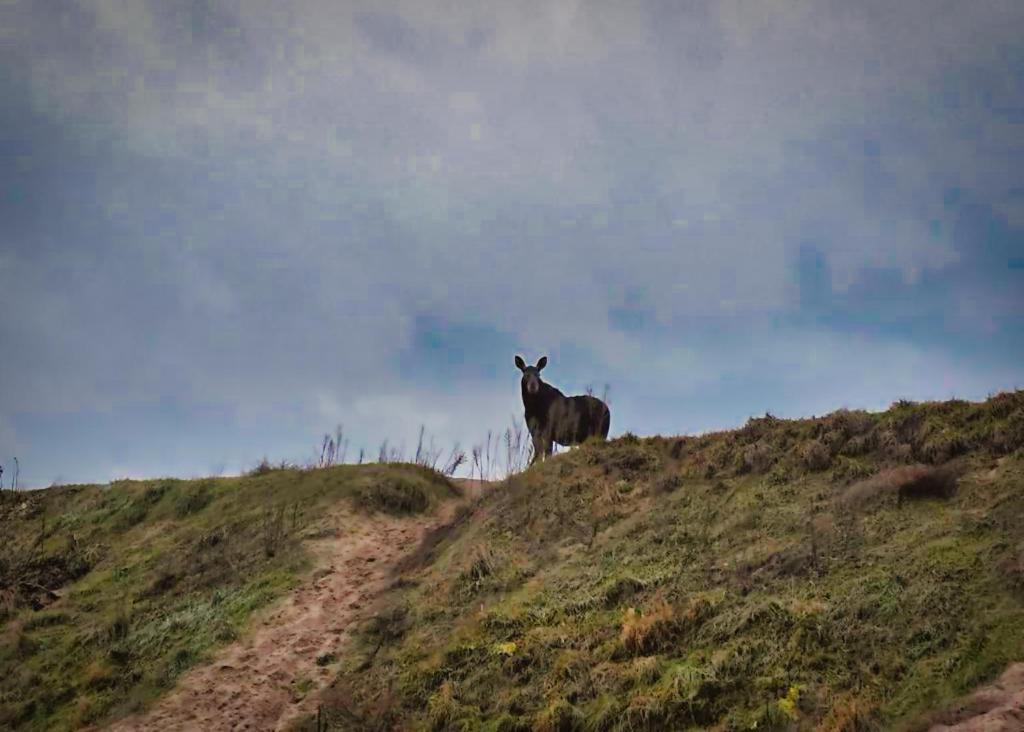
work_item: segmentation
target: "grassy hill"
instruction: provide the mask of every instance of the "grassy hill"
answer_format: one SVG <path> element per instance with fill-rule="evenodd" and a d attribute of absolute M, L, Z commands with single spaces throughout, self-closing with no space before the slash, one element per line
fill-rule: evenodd
<path fill-rule="evenodd" d="M 743 429 L 697 437 L 625 437 L 572 450 L 495 486 L 421 547 L 340 660 L 340 675 L 325 696 L 322 717 L 332 729 L 638 730 L 643 729 L 918 729 L 931 713 L 1024 658 L 1024 391 L 980 402 L 899 403 L 881 414 L 845 411 L 806 420 L 752 419 Z M 121 481 L 107 486 L 69 486 L 0 497 L 0 729 L 65 729 L 97 724 L 146 706 L 188 669 L 243 633 L 253 612 L 290 591 L 311 565 L 304 542 L 325 530 L 321 518 L 334 507 L 400 513 L 426 510 L 455 489 L 437 473 L 410 465 L 372 465 L 309 470 L 273 470 L 236 479 Z"/>
<path fill-rule="evenodd" d="M 198 480 L 119 481 L 108 486 L 65 486 L 38 491 L 0 494 L 0 729 L 68 729 L 93 724 L 136 710 L 173 685 L 179 675 L 240 635 L 253 612 L 289 591 L 310 564 L 303 540 L 317 535 L 324 512 L 342 501 L 357 511 L 422 512 L 455 489 L 437 473 L 413 466 L 371 465 L 308 470 L 266 470 L 248 477 Z"/>
<path fill-rule="evenodd" d="M 751 419 L 743 429 L 697 437 L 639 439 L 631 436 L 570 451 L 495 488 L 423 551 L 360 634 L 322 710 L 332 729 L 599 730 L 682 729 L 915 729 L 925 724 L 930 713 L 1024 657 L 1024 391 L 976 402 L 898 403 L 882 414 L 845 411 L 807 420 Z"/>

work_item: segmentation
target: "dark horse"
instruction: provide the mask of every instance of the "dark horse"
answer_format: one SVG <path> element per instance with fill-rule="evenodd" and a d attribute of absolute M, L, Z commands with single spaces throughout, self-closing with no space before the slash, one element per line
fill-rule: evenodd
<path fill-rule="evenodd" d="M 581 443 L 590 437 L 599 436 L 602 440 L 607 438 L 610 425 L 610 409 L 601 399 L 588 395 L 567 397 L 556 388 L 544 382 L 539 373 L 547 364 L 547 356 L 540 358 L 536 366 L 528 366 L 518 354 L 515 358 L 515 365 L 523 372 L 521 388 L 527 426 L 531 435 L 534 451 L 531 464 L 544 457 L 552 454 L 554 443 L 567 446 Z"/>

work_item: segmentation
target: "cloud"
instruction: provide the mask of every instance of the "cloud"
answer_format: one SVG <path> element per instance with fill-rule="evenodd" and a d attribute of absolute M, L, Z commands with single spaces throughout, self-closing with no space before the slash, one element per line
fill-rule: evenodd
<path fill-rule="evenodd" d="M 21 433 L 25 415 L 108 413 L 172 402 L 223 407 L 238 425 L 280 418 L 313 432 L 312 424 L 358 414 L 368 435 L 402 432 L 427 417 L 453 435 L 469 429 L 475 413 L 452 384 L 463 384 L 485 407 L 475 418 L 496 419 L 502 409 L 487 400 L 512 349 L 560 355 L 569 383 L 607 375 L 627 410 L 655 393 L 698 394 L 727 378 L 765 383 L 736 365 L 766 360 L 766 375 L 800 374 L 827 402 L 855 379 L 823 384 L 762 342 L 760 328 L 807 357 L 829 348 L 881 378 L 875 363 L 925 363 L 936 344 L 908 331 L 922 317 L 983 326 L 996 341 L 1020 307 L 1012 276 L 994 275 L 985 226 L 964 227 L 964 204 L 950 202 L 951 190 L 1005 220 L 999 252 L 1017 242 L 1024 143 L 1018 131 L 1024 52 L 1018 38 L 1024 9 L 1019 3 L 944 4 L 939 17 L 932 3 L 627 3 L 320 3 L 171 4 L 108 1 L 56 7 L 21 1 L 1 7 L 5 148 L 14 163 L 0 172 L 6 228 L 0 235 L 0 326 L 3 417 Z M 858 309 L 903 332 L 909 351 L 892 354 L 880 325 L 863 351 L 882 354 L 871 362 L 845 350 L 843 338 Z M 828 268 L 813 298 L 801 297 L 800 251 L 817 251 Z M 448 333 L 442 361 L 417 370 L 426 331 Z M 929 378 L 924 366 L 873 386 L 891 392 Z M 977 369 L 1002 384 L 1007 374 Z"/>
<path fill-rule="evenodd" d="M 0 463 L 1 463 L 20 453 L 23 447 L 14 427 L 9 420 L 0 415 Z"/>

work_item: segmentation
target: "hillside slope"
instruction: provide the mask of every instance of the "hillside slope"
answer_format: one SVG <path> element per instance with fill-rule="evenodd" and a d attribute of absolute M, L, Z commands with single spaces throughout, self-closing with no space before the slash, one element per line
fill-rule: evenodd
<path fill-rule="evenodd" d="M 254 728 L 272 727 L 282 710 L 320 685 L 319 675 L 328 671 L 324 649 L 332 649 L 353 614 L 348 606 L 384 579 L 344 561 L 370 558 L 368 541 L 389 542 L 380 560 L 417 535 L 410 527 L 424 522 L 404 515 L 429 511 L 458 490 L 437 473 L 412 466 L 374 465 L 305 470 L 273 470 L 247 477 L 199 480 L 120 481 L 109 486 L 69 486 L 16 494 L 0 494 L 0 729 L 69 729 L 106 724 L 110 719 L 138 711 L 176 687 L 150 716 L 131 721 L 146 729 L 192 728 L 201 718 L 208 730 L 248 719 Z M 228 645 L 261 653 L 259 660 L 239 662 L 237 673 L 219 672 L 209 664 L 189 676 L 186 671 L 215 657 L 216 650 Z M 276 636 L 251 627 L 254 612 L 291 593 L 299 599 L 266 619 Z M 311 587 L 297 585 L 327 558 L 343 565 Z"/>
<path fill-rule="evenodd" d="M 806 420 L 752 419 L 740 430 L 697 437 L 639 439 L 631 436 L 575 449 L 528 471 L 481 499 L 446 535 L 434 537 L 359 637 L 328 694 L 324 714 L 333 729 L 632 730 L 645 729 L 924 729 L 938 710 L 1024 658 L 1024 391 L 979 402 L 898 403 L 882 414 L 843 411 Z"/>

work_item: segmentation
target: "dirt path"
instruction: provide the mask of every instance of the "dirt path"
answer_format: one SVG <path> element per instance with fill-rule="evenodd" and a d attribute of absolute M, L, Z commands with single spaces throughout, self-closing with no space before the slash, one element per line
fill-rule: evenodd
<path fill-rule="evenodd" d="M 942 722 L 931 726 L 929 732 L 1018 732 L 1024 729 L 1024 663 L 1017 663 L 1009 666 L 997 681 L 976 691 L 953 708 L 940 715 Z"/>
<path fill-rule="evenodd" d="M 125 732 L 135 730 L 279 730 L 306 714 L 315 713 L 318 693 L 334 676 L 332 669 L 316 665 L 316 658 L 340 651 L 356 621 L 366 617 L 373 599 L 389 585 L 396 562 L 415 551 L 425 534 L 451 519 L 460 502 L 448 501 L 434 515 L 405 518 L 357 516 L 342 507 L 327 517 L 327 538 L 307 540 L 307 545 L 316 557 L 314 571 L 291 596 L 255 617 L 245 638 L 221 650 L 212 663 L 192 669 L 179 680 L 174 688 L 145 713 L 116 722 L 110 729 Z"/>

